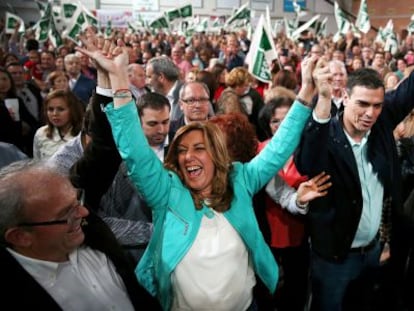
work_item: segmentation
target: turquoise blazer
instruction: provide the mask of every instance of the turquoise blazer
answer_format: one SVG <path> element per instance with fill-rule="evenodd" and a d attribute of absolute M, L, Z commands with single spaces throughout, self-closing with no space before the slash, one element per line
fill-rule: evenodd
<path fill-rule="evenodd" d="M 152 295 L 157 296 L 164 310 L 170 310 L 172 302 L 171 274 L 191 247 L 197 235 L 202 218 L 208 207 L 197 211 L 188 189 L 175 173 L 166 169 L 149 146 L 142 130 L 135 104 L 132 102 L 115 110 L 112 103 L 106 107 L 105 111 L 110 122 L 117 147 L 128 168 L 129 176 L 145 199 L 153 214 L 154 231 L 149 244 L 136 269 L 138 280 Z M 271 292 L 275 291 L 278 279 L 278 267 L 270 250 L 264 239 L 257 222 L 253 208 L 252 197 L 281 169 L 298 145 L 303 128 L 312 110 L 296 101 L 275 135 L 263 150 L 248 163 L 235 162 L 230 178 L 235 193 L 229 210 L 224 212 L 224 216 L 239 234 L 249 252 L 255 272 Z"/>

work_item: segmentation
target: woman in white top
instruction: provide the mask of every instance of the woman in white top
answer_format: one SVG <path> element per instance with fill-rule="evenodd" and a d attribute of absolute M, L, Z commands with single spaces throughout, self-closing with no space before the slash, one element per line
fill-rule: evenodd
<path fill-rule="evenodd" d="M 48 94 L 44 103 L 44 112 L 46 125 L 38 129 L 34 137 L 33 150 L 33 157 L 36 159 L 46 159 L 52 156 L 61 146 L 65 144 L 79 133 L 81 129 L 84 110 L 84 106 L 70 90 L 57 90 Z"/>

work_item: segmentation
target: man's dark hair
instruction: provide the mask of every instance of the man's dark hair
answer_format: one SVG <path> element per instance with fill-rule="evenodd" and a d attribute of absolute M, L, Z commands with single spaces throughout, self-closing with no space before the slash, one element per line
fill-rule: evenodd
<path fill-rule="evenodd" d="M 379 73 L 375 70 L 371 68 L 362 68 L 353 72 L 348 76 L 347 87 L 348 93 L 351 94 L 354 87 L 357 86 L 361 86 L 370 89 L 376 89 L 381 88 L 385 89 L 383 80 Z"/>
<path fill-rule="evenodd" d="M 145 108 L 148 108 L 159 111 L 167 107 L 168 107 L 170 111 L 170 104 L 167 98 L 159 93 L 151 92 L 152 93 L 147 93 L 143 95 L 137 100 L 136 105 L 138 109 L 139 116 L 142 117 Z"/>
<path fill-rule="evenodd" d="M 39 42 L 37 40 L 33 39 L 28 39 L 26 42 L 26 43 L 25 47 L 27 51 L 35 50 L 38 51 L 39 49 Z"/>

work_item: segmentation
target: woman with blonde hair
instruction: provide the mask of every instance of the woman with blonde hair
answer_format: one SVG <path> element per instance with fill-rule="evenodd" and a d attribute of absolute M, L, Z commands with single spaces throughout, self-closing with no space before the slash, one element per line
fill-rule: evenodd
<path fill-rule="evenodd" d="M 258 91 L 251 86 L 252 80 L 252 76 L 245 67 L 236 67 L 230 71 L 226 77 L 226 83 L 227 87 L 234 91 L 237 95 L 241 104 L 242 108 L 244 112 L 248 117 L 250 122 L 255 126 L 257 137 L 261 140 L 264 138 L 257 121 L 258 119 L 259 112 L 264 105 L 263 97 L 258 93 Z M 220 97 L 224 96 L 224 90 Z"/>

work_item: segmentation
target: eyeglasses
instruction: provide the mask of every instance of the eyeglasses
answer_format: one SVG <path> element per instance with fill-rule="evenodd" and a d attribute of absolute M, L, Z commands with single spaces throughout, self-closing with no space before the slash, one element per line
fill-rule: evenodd
<path fill-rule="evenodd" d="M 18 227 L 33 227 L 42 226 L 63 225 L 67 225 L 71 226 L 76 222 L 77 218 L 76 216 L 79 209 L 79 207 L 84 206 L 84 191 L 82 190 L 78 190 L 77 199 L 77 203 L 70 207 L 70 209 L 67 214 L 63 219 L 59 220 L 55 220 L 39 222 L 27 222 L 20 223 L 16 226 Z"/>
<path fill-rule="evenodd" d="M 191 105 L 189 106 L 196 104 L 194 103 L 199 103 L 203 104 L 208 102 L 209 100 L 209 98 L 190 98 L 186 99 L 182 99 L 180 100 L 189 105 Z"/>

